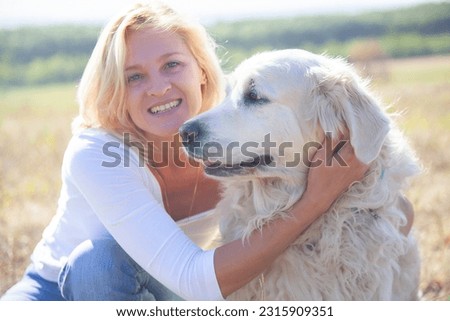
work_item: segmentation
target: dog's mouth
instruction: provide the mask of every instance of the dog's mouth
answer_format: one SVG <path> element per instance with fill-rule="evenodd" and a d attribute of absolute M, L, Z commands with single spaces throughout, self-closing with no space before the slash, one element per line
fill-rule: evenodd
<path fill-rule="evenodd" d="M 205 172 L 207 175 L 224 177 L 228 176 L 241 175 L 245 175 L 249 174 L 256 169 L 262 167 L 268 166 L 273 163 L 273 158 L 269 155 L 260 155 L 251 159 L 237 163 L 233 164 L 228 164 L 220 161 L 216 161 L 202 160 L 205 167 Z"/>

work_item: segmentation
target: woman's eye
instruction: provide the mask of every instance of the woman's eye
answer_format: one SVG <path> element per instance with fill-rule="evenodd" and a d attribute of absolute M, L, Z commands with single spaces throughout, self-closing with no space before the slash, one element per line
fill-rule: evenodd
<path fill-rule="evenodd" d="M 176 61 L 170 61 L 172 62 L 168 62 L 165 66 L 166 69 L 169 69 L 177 67 L 179 64 L 180 66 L 180 63 Z"/>
<path fill-rule="evenodd" d="M 143 79 L 144 76 L 141 74 L 133 74 L 127 77 L 127 82 L 129 83 L 137 81 Z"/>

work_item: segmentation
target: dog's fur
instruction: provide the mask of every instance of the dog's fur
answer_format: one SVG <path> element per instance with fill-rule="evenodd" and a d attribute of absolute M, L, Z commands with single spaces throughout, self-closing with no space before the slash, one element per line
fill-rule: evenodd
<path fill-rule="evenodd" d="M 405 237 L 398 229 L 407 222 L 397 203 L 408 178 L 418 173 L 419 167 L 411 150 L 392 120 L 349 65 L 342 60 L 313 54 L 302 50 L 284 50 L 258 54 L 243 62 L 231 76 L 229 93 L 222 104 L 186 123 L 181 130 L 181 135 L 187 139 L 185 146 L 190 156 L 205 160 L 206 173 L 221 180 L 224 187 L 223 198 L 216 208 L 221 214 L 221 231 L 224 242 L 240 238 L 244 239 L 252 232 L 277 217 L 286 217 L 290 208 L 301 196 L 305 188 L 308 162 L 297 162 L 295 167 L 289 165 L 308 142 L 321 142 L 326 132 L 335 137 L 346 127 L 350 130 L 350 141 L 358 158 L 371 167 L 362 181 L 354 184 L 337 200 L 329 211 L 318 219 L 258 278 L 231 295 L 228 299 L 247 300 L 405 300 L 416 299 L 419 277 L 419 259 L 416 245 L 412 235 Z M 262 143 L 268 133 L 277 146 L 270 149 L 270 158 L 258 158 L 254 156 L 268 154 Z M 228 150 L 224 155 L 211 156 L 212 152 L 208 142 Z M 287 141 L 293 143 L 282 148 L 278 147 Z M 194 140 L 201 144 L 196 148 L 191 144 Z M 258 142 L 241 148 L 245 142 Z"/>

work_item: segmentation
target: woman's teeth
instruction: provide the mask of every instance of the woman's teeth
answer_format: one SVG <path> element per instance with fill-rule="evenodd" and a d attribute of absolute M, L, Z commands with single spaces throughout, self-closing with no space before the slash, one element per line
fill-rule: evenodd
<path fill-rule="evenodd" d="M 149 109 L 149 112 L 152 114 L 156 114 L 160 113 L 165 112 L 174 108 L 181 104 L 181 99 L 179 99 L 174 101 L 173 101 L 166 104 L 153 107 Z"/>

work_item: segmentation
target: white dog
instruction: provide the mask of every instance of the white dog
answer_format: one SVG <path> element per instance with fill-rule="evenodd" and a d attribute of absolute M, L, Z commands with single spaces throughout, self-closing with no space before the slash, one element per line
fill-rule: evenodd
<path fill-rule="evenodd" d="M 228 299 L 241 300 L 416 300 L 420 267 L 417 247 L 411 234 L 406 238 L 398 229 L 407 222 L 397 203 L 407 179 L 420 171 L 414 155 L 386 112 L 367 90 L 364 83 L 345 62 L 299 50 L 284 50 L 258 54 L 243 62 L 231 75 L 231 87 L 226 99 L 219 106 L 188 121 L 180 130 L 186 149 L 191 156 L 204 161 L 206 173 L 221 180 L 224 187 L 223 198 L 216 208 L 221 214 L 221 231 L 224 242 L 245 237 L 275 217 L 285 216 L 290 208 L 303 194 L 308 167 L 308 151 L 314 149 L 327 133 L 336 137 L 346 126 L 350 132 L 350 141 L 358 158 L 371 166 L 363 181 L 354 184 L 334 204 L 331 209 L 312 224 L 261 276 L 233 294 Z"/>

